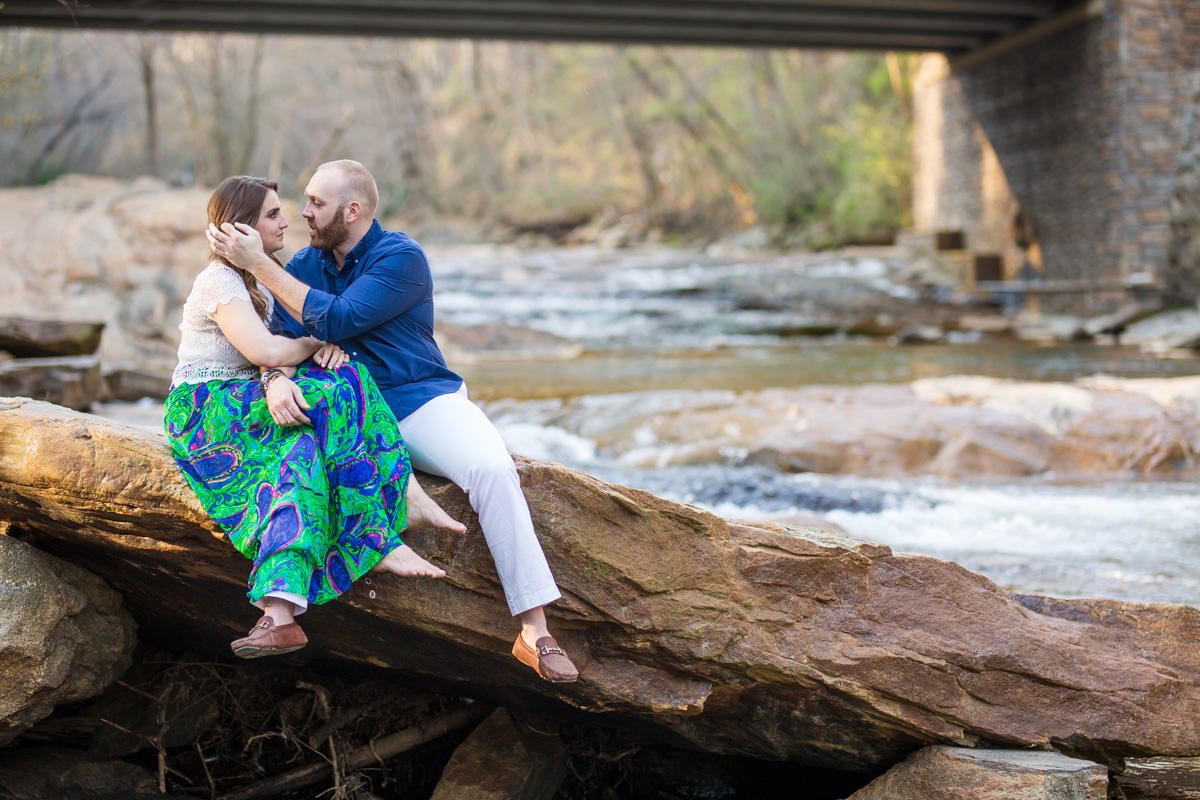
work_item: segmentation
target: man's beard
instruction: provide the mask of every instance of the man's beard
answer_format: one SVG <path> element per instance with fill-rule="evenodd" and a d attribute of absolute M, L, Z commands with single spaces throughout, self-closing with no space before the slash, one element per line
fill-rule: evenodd
<path fill-rule="evenodd" d="M 331 250 L 339 246 L 346 241 L 349 235 L 349 227 L 345 219 L 343 212 L 346 206 L 343 204 L 338 207 L 332 220 L 326 226 L 310 229 L 310 243 L 313 248 L 320 250 Z"/>

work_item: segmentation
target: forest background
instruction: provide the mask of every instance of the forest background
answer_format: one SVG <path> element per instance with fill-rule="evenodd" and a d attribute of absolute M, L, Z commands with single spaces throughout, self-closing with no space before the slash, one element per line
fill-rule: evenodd
<path fill-rule="evenodd" d="M 151 174 L 178 185 L 212 186 L 229 174 L 265 174 L 280 180 L 282 194 L 298 199 L 316 164 L 349 156 L 368 164 L 381 184 L 381 218 L 400 218 L 413 230 L 433 220 L 461 220 L 492 236 L 533 231 L 562 240 L 581 227 L 623 226 L 631 239 L 704 242 L 757 224 L 774 243 L 816 248 L 887 240 L 909 223 L 911 111 L 909 97 L 916 56 L 882 53 L 642 47 L 469 41 L 368 39 L 200 34 L 61 33 L 17 30 L 0 36 L 0 186 L 39 185 L 71 171 L 126 178 Z"/>

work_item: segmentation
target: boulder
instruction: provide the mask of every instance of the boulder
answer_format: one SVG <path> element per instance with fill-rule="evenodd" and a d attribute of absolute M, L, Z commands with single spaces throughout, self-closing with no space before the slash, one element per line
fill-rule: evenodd
<path fill-rule="evenodd" d="M 0 536 L 0 673 L 0 745 L 7 744 L 61 703 L 80 701 L 100 694 L 130 665 L 136 626 L 124 608 L 121 597 L 96 575 L 7 536 Z"/>
<path fill-rule="evenodd" d="M 124 800 L 141 797 L 169 800 L 175 795 L 160 794 L 154 776 L 143 768 L 124 762 L 99 758 L 80 751 L 57 747 L 23 747 L 0 751 L 0 796 L 8 800 L 46 800 L 50 798 L 69 798 L 81 800 Z"/>
<path fill-rule="evenodd" d="M 445 767 L 431 800 L 548 800 L 553 797 L 567 774 L 566 747 L 556 734 L 539 732 L 531 727 L 514 721 L 509 711 L 498 708 L 475 729 L 457 749 Z"/>
<path fill-rule="evenodd" d="M 87 355 L 93 354 L 99 346 L 104 326 L 102 322 L 46 320 L 15 317 L 0 318 L 0 348 L 18 358 L 36 358 Z"/>
<path fill-rule="evenodd" d="M 6 395 L 17 395 L 51 402 L 78 410 L 88 410 L 93 401 L 100 399 L 103 393 L 100 362 L 95 355 L 16 359 L 0 361 L 0 392 Z"/>
<path fill-rule="evenodd" d="M 1107 767 L 1052 752 L 960 748 L 935 745 L 920 750 L 851 796 L 847 800 L 1107 800 L 1109 783 Z"/>
<path fill-rule="evenodd" d="M 406 541 L 449 571 L 442 581 L 376 575 L 303 619 L 311 644 L 300 655 L 410 674 L 507 707 L 535 705 L 576 719 L 579 712 L 673 746 L 865 772 L 881 770 L 928 744 L 1061 749 L 1106 762 L 1130 755 L 1200 755 L 1200 610 L 1189 607 L 1013 595 L 957 565 L 822 531 L 765 523 L 736 523 L 550 463 L 518 458 L 518 469 L 539 536 L 564 596 L 547 610 L 559 640 L 575 655 L 582 675 L 575 685 L 550 685 L 509 655 L 517 626 L 509 615 L 477 521 L 459 489 L 428 475 L 422 481 L 438 502 L 470 527 L 461 537 L 421 529 L 405 532 Z M 13 520 L 11 531 L 100 574 L 124 594 L 146 637 L 212 649 L 213 658 L 231 658 L 226 645 L 256 617 L 244 599 L 248 563 L 223 539 L 178 475 L 162 436 L 33 401 L 0 402 L 0 518 Z"/>

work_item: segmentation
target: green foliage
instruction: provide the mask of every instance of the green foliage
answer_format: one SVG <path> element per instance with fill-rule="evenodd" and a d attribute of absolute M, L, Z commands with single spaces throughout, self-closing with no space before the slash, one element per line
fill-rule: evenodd
<path fill-rule="evenodd" d="M 885 108 L 861 102 L 852 108 L 847 118 L 839 126 L 828 126 L 825 132 L 833 146 L 832 163 L 837 173 L 827 215 L 836 240 L 847 242 L 864 242 L 890 238 L 898 228 L 906 224 L 906 203 L 911 183 L 908 130 L 895 126 L 895 121 Z"/>

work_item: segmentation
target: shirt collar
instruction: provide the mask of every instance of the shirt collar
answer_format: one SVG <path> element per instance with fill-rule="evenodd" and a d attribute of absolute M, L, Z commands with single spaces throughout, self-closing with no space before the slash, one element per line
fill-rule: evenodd
<path fill-rule="evenodd" d="M 352 267 L 364 256 L 383 234 L 382 227 L 377 219 L 373 219 L 371 227 L 355 247 L 347 253 L 344 263 L 343 268 Z M 341 271 L 337 266 L 331 250 L 320 250 L 319 252 L 322 265 L 326 271 L 337 274 Z"/>
<path fill-rule="evenodd" d="M 347 254 L 345 261 L 347 265 L 354 265 L 364 256 L 382 235 L 383 231 L 381 226 L 377 219 L 373 219 L 371 227 L 356 246 Z"/>

